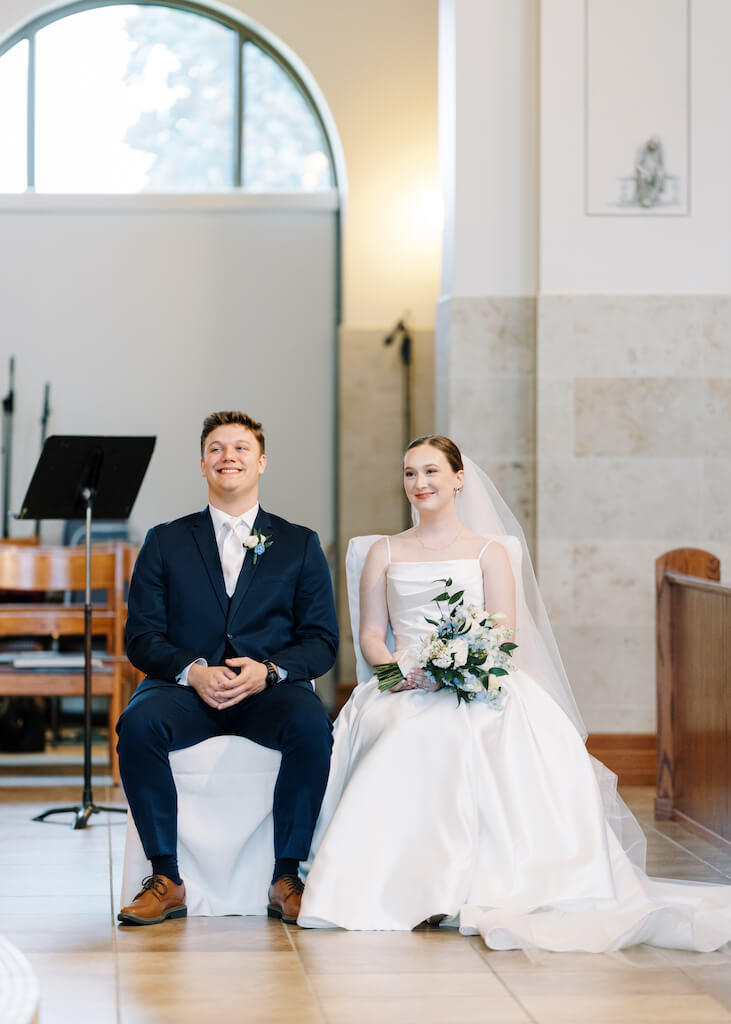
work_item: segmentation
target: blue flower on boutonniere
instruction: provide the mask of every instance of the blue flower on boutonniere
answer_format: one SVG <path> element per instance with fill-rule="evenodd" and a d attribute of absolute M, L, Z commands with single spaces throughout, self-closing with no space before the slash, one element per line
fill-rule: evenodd
<path fill-rule="evenodd" d="M 261 533 L 259 529 L 255 527 L 250 535 L 242 541 L 243 546 L 249 550 L 253 550 L 253 564 L 256 565 L 258 558 L 265 553 L 266 549 L 270 547 L 273 543 L 271 539 Z"/>

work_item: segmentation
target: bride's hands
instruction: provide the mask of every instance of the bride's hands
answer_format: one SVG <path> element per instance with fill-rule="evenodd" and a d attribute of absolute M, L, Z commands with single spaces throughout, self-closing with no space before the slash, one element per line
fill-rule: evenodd
<path fill-rule="evenodd" d="M 408 672 L 405 679 L 391 687 L 390 692 L 397 692 L 407 690 L 422 689 L 429 692 L 435 692 L 438 688 L 437 683 L 432 680 L 427 673 L 420 669 L 413 669 Z"/>

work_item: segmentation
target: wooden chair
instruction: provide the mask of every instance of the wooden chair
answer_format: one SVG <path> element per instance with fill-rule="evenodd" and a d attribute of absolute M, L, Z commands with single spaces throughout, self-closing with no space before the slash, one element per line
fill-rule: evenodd
<path fill-rule="evenodd" d="M 92 678 L 92 695 L 109 696 L 109 748 L 112 773 L 115 784 L 119 782 L 119 775 L 114 727 L 122 710 L 126 692 L 133 680 L 129 664 L 124 657 L 125 587 L 130 575 L 135 552 L 128 543 L 93 546 L 91 565 L 91 590 L 105 592 L 105 602 L 92 606 L 92 636 L 104 638 L 107 660 L 101 668 L 94 668 Z M 83 547 L 36 547 L 0 543 L 0 591 L 19 595 L 34 592 L 83 592 L 85 587 L 85 555 Z M 47 643 L 65 637 L 84 637 L 84 603 L 37 602 L 22 603 L 0 603 L 0 638 L 6 650 L 12 650 L 12 640 L 23 638 L 25 648 L 29 639 Z M 38 696 L 51 697 L 83 695 L 83 668 L 17 668 L 11 663 L 0 663 L 0 696 Z"/>

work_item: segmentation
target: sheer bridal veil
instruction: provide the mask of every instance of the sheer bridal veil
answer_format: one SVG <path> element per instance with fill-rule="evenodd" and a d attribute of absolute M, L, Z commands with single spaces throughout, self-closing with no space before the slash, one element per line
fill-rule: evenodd
<path fill-rule="evenodd" d="M 486 473 L 467 457 L 463 456 L 465 472 L 463 489 L 456 499 L 457 514 L 461 522 L 483 536 L 501 541 L 510 559 L 516 584 L 516 642 L 519 646 L 514 659 L 517 667 L 531 675 L 559 705 L 585 741 L 587 732 L 563 664 L 536 579 L 524 534 L 517 520 Z M 617 776 L 592 756 L 591 760 L 608 822 L 633 863 L 644 871 L 647 841 L 639 824 L 617 792 Z"/>

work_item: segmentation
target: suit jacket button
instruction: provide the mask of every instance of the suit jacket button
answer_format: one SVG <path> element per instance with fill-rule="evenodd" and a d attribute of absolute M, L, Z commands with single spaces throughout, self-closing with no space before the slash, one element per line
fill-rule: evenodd
<path fill-rule="evenodd" d="M 232 640 L 233 638 L 232 634 L 228 633 L 227 632 L 226 636 L 228 640 Z"/>

